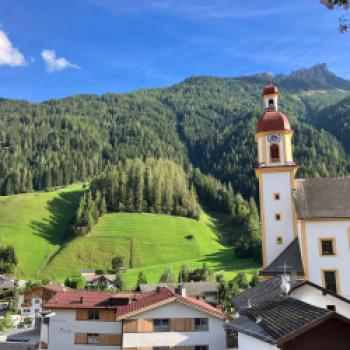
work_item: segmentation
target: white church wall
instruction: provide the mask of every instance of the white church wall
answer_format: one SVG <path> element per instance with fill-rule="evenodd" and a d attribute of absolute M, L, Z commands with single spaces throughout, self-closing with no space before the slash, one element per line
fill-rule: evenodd
<path fill-rule="evenodd" d="M 323 291 L 309 285 L 305 285 L 291 292 L 291 297 L 312 305 L 323 308 L 327 308 L 328 305 L 334 305 L 338 313 L 350 319 L 350 304 L 340 299 L 328 294 L 323 295 Z"/>
<path fill-rule="evenodd" d="M 266 173 L 262 173 L 262 179 L 263 193 L 265 217 L 266 246 L 267 264 L 271 263 L 294 239 L 292 216 L 291 183 L 290 173 L 286 171 L 287 172 L 278 172 L 274 173 L 270 172 Z M 277 238 L 280 235 L 283 239 L 283 244 L 277 244 Z M 280 199 L 276 200 L 274 197 L 275 192 L 280 194 Z M 281 221 L 276 220 L 275 215 L 279 213 L 281 216 Z"/>
<path fill-rule="evenodd" d="M 323 285 L 322 270 L 337 270 L 339 278 L 338 284 L 339 288 L 338 293 L 345 297 L 350 299 L 350 245 L 348 231 L 350 227 L 350 220 L 348 221 L 306 221 L 305 226 L 306 241 L 308 261 L 308 278 L 310 281 L 322 286 Z M 336 256 L 321 256 L 320 253 L 319 240 L 322 238 L 335 238 L 336 242 Z"/>

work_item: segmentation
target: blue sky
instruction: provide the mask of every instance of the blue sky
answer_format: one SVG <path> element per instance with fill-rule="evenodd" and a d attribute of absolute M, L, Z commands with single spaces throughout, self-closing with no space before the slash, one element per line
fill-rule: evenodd
<path fill-rule="evenodd" d="M 288 73 L 292 70 L 322 62 L 328 63 L 330 69 L 339 75 L 350 79 L 350 34 L 341 34 L 337 31 L 338 17 L 344 12 L 338 11 L 329 11 L 316 0 L 142 0 L 0 0 L 0 96 L 38 101 L 81 93 L 123 92 L 145 88 L 169 86 L 193 75 L 210 75 L 224 77 L 252 74 L 260 72 Z"/>

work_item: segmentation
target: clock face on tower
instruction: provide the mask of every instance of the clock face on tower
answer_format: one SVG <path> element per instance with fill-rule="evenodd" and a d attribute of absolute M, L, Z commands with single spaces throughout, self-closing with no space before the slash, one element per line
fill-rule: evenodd
<path fill-rule="evenodd" d="M 272 144 L 276 144 L 280 142 L 281 138 L 282 137 L 278 134 L 271 134 L 273 135 L 269 135 L 268 138 L 268 142 Z"/>

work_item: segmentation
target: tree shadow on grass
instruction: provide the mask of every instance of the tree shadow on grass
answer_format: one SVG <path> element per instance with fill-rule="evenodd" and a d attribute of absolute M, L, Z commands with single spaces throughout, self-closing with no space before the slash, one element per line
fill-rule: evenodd
<path fill-rule="evenodd" d="M 223 245 L 232 247 L 236 239 L 241 235 L 242 231 L 242 227 L 233 223 L 231 217 L 227 214 L 215 212 L 209 210 L 205 210 L 209 217 L 209 221 L 208 225 L 211 229 L 217 235 L 216 241 Z"/>
<path fill-rule="evenodd" d="M 49 217 L 40 221 L 32 221 L 30 225 L 35 234 L 45 239 L 53 245 L 61 245 L 71 239 L 69 229 L 75 214 L 76 209 L 78 206 L 80 198 L 84 191 L 73 191 L 71 192 L 61 192 L 54 198 L 47 203 L 47 208 L 49 212 Z"/>
<path fill-rule="evenodd" d="M 235 257 L 233 248 L 227 247 L 220 250 L 214 253 L 206 255 L 199 261 L 203 263 L 208 263 L 214 270 L 218 271 L 222 270 L 227 271 L 239 271 L 249 269 L 255 269 L 260 266 L 252 259 L 248 258 L 244 259 L 237 258 Z"/>
<path fill-rule="evenodd" d="M 200 261 L 204 263 L 206 262 L 215 266 L 214 270 L 236 271 L 248 269 L 254 269 L 258 267 L 258 264 L 252 259 L 248 258 L 242 259 L 235 256 L 233 245 L 235 241 L 242 233 L 242 226 L 233 224 L 229 215 L 206 210 L 206 212 L 210 218 L 210 223 L 207 225 L 217 234 L 216 240 L 225 247 L 214 253 L 205 255 Z"/>

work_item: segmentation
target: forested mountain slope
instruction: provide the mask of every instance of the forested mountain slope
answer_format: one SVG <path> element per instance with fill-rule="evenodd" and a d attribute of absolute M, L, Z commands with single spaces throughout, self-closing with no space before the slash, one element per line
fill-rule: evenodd
<path fill-rule="evenodd" d="M 4 195 L 46 188 L 90 179 L 100 173 L 108 164 L 131 158 L 162 157 L 174 160 L 186 168 L 190 166 L 198 167 L 205 173 L 211 174 L 225 182 L 232 182 L 235 191 L 247 197 L 256 194 L 256 182 L 252 168 L 256 160 L 256 147 L 254 141 L 254 134 L 257 121 L 262 114 L 261 92 L 268 79 L 264 74 L 255 76 L 223 79 L 208 77 L 195 77 L 166 89 L 142 90 L 128 94 L 82 95 L 35 104 L 22 101 L 0 99 L 0 193 Z M 350 165 L 348 154 L 349 150 L 346 138 L 334 130 L 336 123 L 346 126 L 345 117 L 325 125 L 325 118 L 317 117 L 326 112 L 329 105 L 346 103 L 339 101 L 350 94 L 350 82 L 335 76 L 323 64 L 315 67 L 294 72 L 289 76 L 278 75 L 275 79 L 282 93 L 280 108 L 289 116 L 294 130 L 295 158 L 299 165 L 299 176 L 341 176 L 349 173 Z"/>

